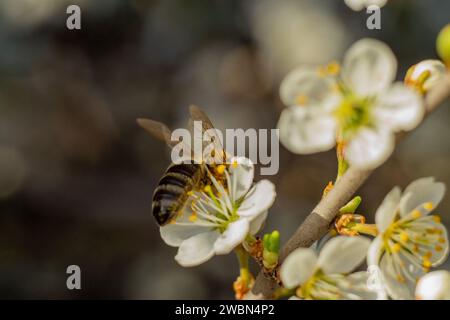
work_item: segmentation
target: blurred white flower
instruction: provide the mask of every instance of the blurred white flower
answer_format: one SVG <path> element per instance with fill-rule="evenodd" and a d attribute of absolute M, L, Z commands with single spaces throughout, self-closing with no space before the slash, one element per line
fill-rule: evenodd
<path fill-rule="evenodd" d="M 446 230 L 438 216 L 428 215 L 442 200 L 445 190 L 445 185 L 439 182 L 435 182 L 433 177 L 418 179 L 410 184 L 401 196 L 400 188 L 396 187 L 386 196 L 376 213 L 375 218 L 379 234 L 371 244 L 367 258 L 369 267 L 376 264 L 381 270 L 384 284 L 389 295 L 395 299 L 413 299 L 416 283 L 431 267 L 435 267 L 444 262 L 448 252 L 448 239 Z"/>
<path fill-rule="evenodd" d="M 248 6 L 252 32 L 259 48 L 258 53 L 265 79 L 271 85 L 279 82 L 280 78 L 295 66 L 301 63 L 323 64 L 336 56 L 342 55 L 348 32 L 344 23 L 328 3 L 324 1 L 311 1 L 283 0 L 281 5 L 279 1 L 265 0 L 248 1 Z"/>
<path fill-rule="evenodd" d="M 367 282 L 369 275 L 367 272 L 359 272 L 347 275 L 363 262 L 371 241 L 366 238 L 357 236 L 353 237 L 337 236 L 326 243 L 318 256 L 314 250 L 310 248 L 301 248 L 297 249 L 290 254 L 283 263 L 280 268 L 280 277 L 284 286 L 289 289 L 299 287 L 296 292 L 297 297 L 305 299 L 376 299 L 376 293 L 371 291 L 367 288 Z"/>
<path fill-rule="evenodd" d="M 348 7 L 355 11 L 361 11 L 362 9 L 367 8 L 370 6 L 375 5 L 381 8 L 382 7 L 387 3 L 387 0 L 344 0 L 344 1 Z"/>
<path fill-rule="evenodd" d="M 409 68 L 405 77 L 405 84 L 410 87 L 414 88 L 423 94 L 430 90 L 434 86 L 444 77 L 446 72 L 446 68 L 444 64 L 439 60 L 425 60 L 414 65 Z"/>
<path fill-rule="evenodd" d="M 443 270 L 434 271 L 427 274 L 422 277 L 417 284 L 416 289 L 416 299 L 421 300 L 450 300 L 450 272 Z"/>
<path fill-rule="evenodd" d="M 374 168 L 386 160 L 394 149 L 394 133 L 401 130 L 410 130 L 417 126 L 423 117 L 424 111 L 421 95 L 399 82 L 393 83 L 398 65 L 395 56 L 387 45 L 379 41 L 371 39 L 362 39 L 354 44 L 347 52 L 344 58 L 342 69 L 338 77 L 340 66 L 334 63 L 325 68 L 314 68 L 302 66 L 287 75 L 280 87 L 280 95 L 283 102 L 288 107 L 282 113 L 278 123 L 280 139 L 284 146 L 294 153 L 307 154 L 329 150 L 338 142 L 343 144 L 345 160 L 352 166 L 363 168 Z"/>
<path fill-rule="evenodd" d="M 254 171 L 253 163 L 247 158 L 240 157 L 232 159 L 228 170 L 220 170 L 225 177 L 226 185 L 218 181 L 214 176 L 209 174 L 213 185 L 205 187 L 205 190 L 193 193 L 191 204 L 174 223 L 160 228 L 162 239 L 170 246 L 179 247 L 178 252 L 175 258 L 179 264 L 186 267 L 198 265 L 205 262 L 216 254 L 221 255 L 230 253 L 235 247 L 243 242 L 248 234 L 254 235 L 261 227 L 267 216 L 268 210 L 273 203 L 276 195 L 274 186 L 269 180 L 262 180 L 253 185 Z"/>

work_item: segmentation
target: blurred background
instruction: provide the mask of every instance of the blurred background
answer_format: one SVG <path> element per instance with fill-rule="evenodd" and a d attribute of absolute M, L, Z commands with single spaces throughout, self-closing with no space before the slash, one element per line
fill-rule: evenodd
<path fill-rule="evenodd" d="M 341 1 L 263 0 L 248 1 L 192 0 L 145 1 L 141 0 L 0 0 L 0 298 L 96 299 L 233 298 L 232 283 L 239 272 L 235 255 L 219 256 L 196 268 L 181 268 L 173 259 L 176 249 L 164 245 L 150 211 L 152 191 L 171 160 L 168 148 L 136 126 L 135 118 L 146 117 L 163 121 L 173 128 L 186 126 L 189 104 L 197 104 L 205 110 L 218 128 L 275 128 L 282 105 L 277 94 L 280 81 L 289 70 L 300 64 L 321 64 L 340 59 L 351 43 L 363 37 L 379 38 L 389 44 L 399 59 L 399 80 L 410 65 L 423 59 L 436 57 L 434 44 L 437 33 L 450 19 L 450 1 L 391 0 L 381 11 L 382 30 L 367 30 L 365 11 L 354 12 Z M 374 212 L 386 193 L 395 185 L 403 187 L 418 177 L 433 176 L 450 186 L 449 103 L 435 113 L 400 145 L 391 159 L 373 175 L 359 192 L 364 200 L 361 210 L 372 221 Z M 336 176 L 334 151 L 308 156 L 292 155 L 281 146 L 279 175 L 268 177 L 276 184 L 278 195 L 264 230 L 280 229 L 283 241 L 287 240 L 320 198 L 325 185 Z M 66 287 L 66 267 L 72 264 L 80 265 L 82 272 L 82 290 L 69 291 Z M 82 30 L 66 29 L 66 8 L 70 3 L 81 6 Z M 450 226 L 450 197 L 449 193 L 438 210 L 446 225 Z"/>

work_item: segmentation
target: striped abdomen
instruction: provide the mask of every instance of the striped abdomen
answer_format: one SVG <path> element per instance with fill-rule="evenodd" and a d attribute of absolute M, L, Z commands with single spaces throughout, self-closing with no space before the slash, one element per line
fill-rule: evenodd
<path fill-rule="evenodd" d="M 200 182 L 202 170 L 201 166 L 197 164 L 171 164 L 163 176 L 160 180 L 156 189 L 153 195 L 152 212 L 158 224 L 162 226 L 166 224 L 174 218 L 183 207 L 188 197 L 187 193 L 193 189 L 196 184 Z"/>

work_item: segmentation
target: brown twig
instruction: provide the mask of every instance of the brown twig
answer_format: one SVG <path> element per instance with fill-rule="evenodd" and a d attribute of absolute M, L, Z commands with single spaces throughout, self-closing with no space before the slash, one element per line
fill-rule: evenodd
<path fill-rule="evenodd" d="M 341 207 L 344 206 L 361 186 L 374 170 L 361 170 L 350 168 L 339 180 L 329 193 L 321 200 L 296 231 L 281 250 L 280 263 L 285 259 L 287 255 L 297 248 L 302 247 L 309 247 L 329 230 L 330 225 Z M 427 94 L 425 101 L 426 111 L 428 115 L 442 104 L 450 95 L 450 74 L 447 74 L 443 81 Z M 254 285 L 252 291 L 254 295 L 270 298 L 277 287 L 277 283 L 272 278 L 268 277 L 261 270 L 257 277 Z M 406 134 L 400 134 L 399 138 L 403 137 Z"/>

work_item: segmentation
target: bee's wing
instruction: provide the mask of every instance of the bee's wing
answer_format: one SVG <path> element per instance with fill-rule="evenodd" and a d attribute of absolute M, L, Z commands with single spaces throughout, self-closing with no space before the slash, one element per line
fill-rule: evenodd
<path fill-rule="evenodd" d="M 194 105 L 190 105 L 190 113 L 189 126 L 190 130 L 193 135 L 194 139 L 201 139 L 200 142 L 203 148 L 202 150 L 205 151 L 208 146 L 212 143 L 214 144 L 215 157 L 215 161 L 221 162 L 225 162 L 226 154 L 224 150 L 220 136 L 218 136 L 216 130 L 208 116 L 198 107 Z M 194 121 L 200 121 L 202 125 L 199 127 L 194 125 Z M 203 138 L 204 134 L 207 138 L 205 142 Z M 211 156 L 211 154 L 203 156 Z M 197 132 L 200 130 L 202 132 Z"/>
<path fill-rule="evenodd" d="M 149 133 L 156 138 L 166 143 L 171 148 L 175 146 L 178 142 L 176 141 L 172 141 L 171 138 L 171 132 L 169 128 L 164 124 L 160 122 L 149 119 L 140 118 L 136 120 L 139 126 L 140 126 Z"/>

